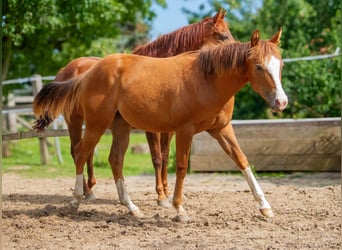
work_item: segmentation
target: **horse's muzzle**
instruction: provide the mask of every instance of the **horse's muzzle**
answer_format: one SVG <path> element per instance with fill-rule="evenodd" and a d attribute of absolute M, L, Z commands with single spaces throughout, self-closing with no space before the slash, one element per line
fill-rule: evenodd
<path fill-rule="evenodd" d="M 286 107 L 288 103 L 288 99 L 286 98 L 276 98 L 274 102 L 274 104 L 272 108 L 272 111 L 275 112 L 282 112 Z"/>

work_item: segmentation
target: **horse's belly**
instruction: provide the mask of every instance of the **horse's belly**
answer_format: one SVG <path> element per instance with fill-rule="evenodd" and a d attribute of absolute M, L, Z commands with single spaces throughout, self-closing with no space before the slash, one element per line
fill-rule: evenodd
<path fill-rule="evenodd" d="M 134 106 L 132 102 L 130 103 L 126 103 L 123 105 L 119 105 L 119 111 L 121 115 L 129 124 L 138 129 L 141 129 L 146 131 L 157 132 L 165 132 L 174 131 L 177 125 L 174 119 L 170 118 L 169 112 L 168 110 L 164 110 L 156 105 L 147 105 L 143 103 L 137 103 L 136 101 Z"/>
<path fill-rule="evenodd" d="M 175 130 L 175 125 L 171 122 L 173 121 L 163 121 L 159 119 L 157 115 L 152 116 L 145 113 L 129 113 L 120 111 L 120 113 L 125 120 L 132 126 L 135 128 L 147 131 L 154 132 L 170 132 Z"/>

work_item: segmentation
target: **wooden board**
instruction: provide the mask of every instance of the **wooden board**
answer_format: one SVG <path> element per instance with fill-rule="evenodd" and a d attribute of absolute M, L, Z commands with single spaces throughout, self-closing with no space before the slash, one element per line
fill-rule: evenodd
<path fill-rule="evenodd" d="M 341 171 L 341 118 L 323 118 L 321 119 L 305 119 L 293 120 L 289 119 L 275 120 L 261 120 L 233 121 L 233 126 L 240 146 L 246 155 L 250 163 L 259 171 Z M 224 152 L 215 139 L 211 137 L 208 133 L 202 132 L 194 137 L 192 147 L 190 161 L 190 167 L 192 171 L 239 171 L 235 164 Z"/>

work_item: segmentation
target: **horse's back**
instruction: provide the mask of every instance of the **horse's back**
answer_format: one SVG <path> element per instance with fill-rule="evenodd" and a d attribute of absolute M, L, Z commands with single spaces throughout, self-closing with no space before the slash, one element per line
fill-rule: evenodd
<path fill-rule="evenodd" d="M 193 63 L 193 59 L 189 53 L 167 58 L 157 58 L 132 54 L 116 53 L 118 54 L 112 54 L 105 57 L 94 66 L 88 75 L 94 79 L 109 80 L 104 78 L 110 78 L 117 81 L 123 79 L 120 83 L 126 85 L 130 85 L 134 82 L 139 82 L 139 86 L 140 90 L 151 85 L 155 85 L 161 82 L 165 83 L 167 81 L 174 81 L 176 77 L 182 75 L 180 71 L 183 71 Z M 168 86 L 163 86 L 164 88 Z"/>

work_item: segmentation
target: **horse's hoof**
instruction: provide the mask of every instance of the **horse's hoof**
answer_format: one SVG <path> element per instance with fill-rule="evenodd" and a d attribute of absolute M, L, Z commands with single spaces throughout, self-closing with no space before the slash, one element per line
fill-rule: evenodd
<path fill-rule="evenodd" d="M 186 214 L 180 214 L 182 215 L 177 215 L 173 220 L 173 221 L 178 222 L 180 222 L 185 223 L 190 221 L 191 220 L 189 216 Z"/>
<path fill-rule="evenodd" d="M 131 211 L 131 214 L 135 217 L 140 218 L 144 217 L 144 214 L 139 210 L 141 209 L 139 209 Z"/>
<path fill-rule="evenodd" d="M 172 207 L 172 206 L 168 199 L 165 199 L 161 200 L 157 200 L 157 204 L 162 207 L 168 208 Z"/>
<path fill-rule="evenodd" d="M 96 199 L 97 197 L 92 193 L 88 194 L 85 194 L 85 198 L 87 201 L 91 201 Z"/>
<path fill-rule="evenodd" d="M 69 204 L 69 205 L 66 210 L 67 213 L 70 214 L 77 214 L 78 208 L 79 207 L 76 207 L 70 203 Z"/>
<path fill-rule="evenodd" d="M 269 217 L 274 217 L 274 214 L 271 208 L 262 208 L 264 209 L 260 209 L 261 214 L 266 217 L 271 218 Z"/>
<path fill-rule="evenodd" d="M 77 211 L 78 208 L 80 204 L 80 201 L 79 201 L 75 199 L 75 200 L 70 201 L 69 206 L 70 209 Z"/>

